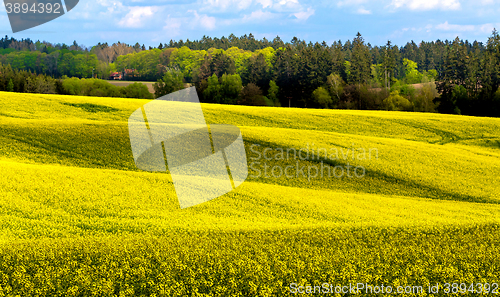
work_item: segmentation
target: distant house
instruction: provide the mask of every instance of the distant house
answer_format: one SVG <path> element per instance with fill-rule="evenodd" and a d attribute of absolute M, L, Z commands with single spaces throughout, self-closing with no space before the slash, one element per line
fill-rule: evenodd
<path fill-rule="evenodd" d="M 122 78 L 123 77 L 121 72 L 115 72 L 111 73 L 111 74 L 109 79 L 112 80 L 121 80 Z"/>
<path fill-rule="evenodd" d="M 126 69 L 122 72 L 112 72 L 109 78 L 111 80 L 120 80 L 125 79 L 128 77 L 134 77 L 136 76 L 135 71 L 137 70 L 133 69 Z"/>
<path fill-rule="evenodd" d="M 130 78 L 135 78 L 136 76 L 135 69 L 125 69 L 123 74 L 125 79 Z"/>

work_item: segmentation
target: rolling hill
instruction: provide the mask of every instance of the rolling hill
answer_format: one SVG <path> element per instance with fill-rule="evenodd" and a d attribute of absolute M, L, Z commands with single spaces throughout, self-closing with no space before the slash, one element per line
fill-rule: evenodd
<path fill-rule="evenodd" d="M 145 173 L 135 167 L 129 140 L 127 120 L 133 111 L 145 104 L 148 100 L 9 93 L 0 93 L 0 296 L 20 295 L 43 296 L 150 296 L 279 296 L 293 293 L 292 286 L 320 286 L 326 282 L 334 287 L 359 283 L 398 285 L 404 287 L 439 283 L 444 291 L 447 283 L 493 283 L 499 281 L 500 173 L 500 119 L 437 114 L 373 111 L 299 109 L 201 104 L 208 124 L 222 123 L 236 125 L 241 129 L 248 157 L 249 178 L 233 192 L 192 208 L 180 209 L 169 173 Z M 294 156 L 278 157 L 280 151 L 301 151 L 309 153 L 306 161 Z M 349 167 L 360 169 L 349 177 L 344 170 Z M 335 171 L 329 175 L 318 171 L 322 166 Z M 283 171 L 287 166 L 292 170 L 288 177 Z"/>

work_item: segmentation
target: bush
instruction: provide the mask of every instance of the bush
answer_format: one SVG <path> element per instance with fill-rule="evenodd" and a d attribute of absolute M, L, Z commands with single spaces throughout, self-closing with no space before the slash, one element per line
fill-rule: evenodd
<path fill-rule="evenodd" d="M 433 100 L 438 96 L 438 92 L 434 81 L 427 82 L 424 77 L 423 83 L 424 83 L 422 88 L 417 95 L 413 101 L 415 108 L 414 110 L 420 112 L 436 112 L 437 107 Z"/>
<path fill-rule="evenodd" d="M 214 74 L 208 78 L 207 85 L 203 93 L 203 95 L 206 101 L 212 103 L 221 103 L 222 99 L 221 92 L 220 88 L 221 89 L 218 77 Z"/>
<path fill-rule="evenodd" d="M 274 107 L 275 105 L 274 101 L 265 96 L 262 97 L 264 101 L 267 106 Z"/>
<path fill-rule="evenodd" d="M 146 86 L 140 83 L 134 83 L 125 87 L 120 87 L 113 85 L 106 81 L 92 78 L 88 79 L 83 78 L 81 79 L 73 77 L 74 78 L 67 78 L 62 80 L 62 86 L 58 87 L 56 82 L 53 86 L 61 89 L 59 93 L 70 95 L 106 97 L 121 97 L 130 98 L 153 99 L 153 95 L 148 90 Z"/>
<path fill-rule="evenodd" d="M 411 99 L 412 98 L 416 95 L 416 89 L 411 85 L 406 84 L 402 84 L 402 85 L 395 89 L 403 96 Z"/>
<path fill-rule="evenodd" d="M 241 95 L 239 103 L 245 105 L 260 106 L 264 106 L 269 105 L 267 104 L 265 99 L 260 88 L 256 85 L 252 83 L 250 83 L 246 86 L 245 86 L 241 92 Z"/>
<path fill-rule="evenodd" d="M 399 94 L 399 91 L 393 91 L 389 94 L 391 95 L 383 101 L 385 109 L 387 110 L 396 111 L 411 111 L 413 108 L 413 104 L 407 99 Z"/>
<path fill-rule="evenodd" d="M 222 97 L 222 103 L 227 104 L 236 104 L 242 89 L 242 82 L 241 77 L 237 74 L 229 75 L 223 74 L 220 80 L 221 93 Z"/>
<path fill-rule="evenodd" d="M 63 79 L 62 83 L 63 93 L 69 95 L 81 95 L 82 93 L 82 85 L 79 78 L 67 78 L 67 79 Z"/>
<path fill-rule="evenodd" d="M 62 84 L 63 86 L 63 93 L 71 95 L 89 96 L 108 97 L 123 97 L 120 91 L 120 87 L 115 86 L 103 80 L 97 79 L 87 79 L 83 78 L 81 79 L 73 77 L 73 78 L 64 79 Z"/>
<path fill-rule="evenodd" d="M 124 98 L 133 98 L 150 99 L 154 99 L 154 95 L 150 93 L 146 85 L 137 82 L 124 87 L 120 90 Z"/>
<path fill-rule="evenodd" d="M 203 94 L 204 99 L 208 102 L 224 104 L 236 104 L 239 96 L 242 89 L 242 81 L 239 75 L 235 74 L 231 75 L 223 74 L 220 79 L 214 74 L 208 78 L 207 87 L 204 89 Z"/>
<path fill-rule="evenodd" d="M 120 87 L 111 84 L 103 80 L 97 79 L 81 79 L 83 95 L 86 96 L 109 97 L 122 97 L 122 93 L 120 91 Z"/>
<path fill-rule="evenodd" d="M 343 89 L 342 95 L 338 105 L 338 108 L 343 109 L 353 109 L 357 108 L 358 104 L 358 102 L 360 99 L 360 90 L 358 86 L 354 85 L 346 85 Z"/>
<path fill-rule="evenodd" d="M 329 105 L 333 103 L 332 99 L 330 95 L 326 89 L 322 87 L 318 87 L 317 89 L 313 91 L 312 96 L 314 101 L 319 105 L 324 108 L 328 108 Z"/>
<path fill-rule="evenodd" d="M 269 83 L 268 95 L 267 96 L 268 100 L 269 100 L 274 103 L 273 104 L 272 106 L 281 107 L 281 104 L 278 98 L 279 88 L 273 79 Z"/>
<path fill-rule="evenodd" d="M 56 81 L 54 78 L 43 75 L 39 75 L 37 76 L 32 76 L 27 78 L 26 83 L 24 87 L 24 92 L 28 93 L 51 94 L 55 94 L 56 92 L 56 85 L 55 81 Z"/>
<path fill-rule="evenodd" d="M 155 97 L 158 98 L 171 93 L 175 92 L 184 88 L 183 77 L 184 77 L 181 71 L 175 69 L 171 69 L 165 73 L 162 79 L 159 79 L 153 86 L 155 93 Z"/>
<path fill-rule="evenodd" d="M 345 83 L 341 77 L 340 75 L 331 73 L 327 78 L 327 82 L 328 90 L 332 98 L 332 103 L 333 107 L 336 107 L 340 101 L 342 95 L 344 91 Z"/>

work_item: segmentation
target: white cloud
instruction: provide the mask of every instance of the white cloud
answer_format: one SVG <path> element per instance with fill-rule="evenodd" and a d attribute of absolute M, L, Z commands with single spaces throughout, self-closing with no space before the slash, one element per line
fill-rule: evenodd
<path fill-rule="evenodd" d="M 239 0 L 237 6 L 239 10 L 242 10 L 246 9 L 252 4 L 252 0 Z"/>
<path fill-rule="evenodd" d="M 257 4 L 258 3 L 262 5 L 262 9 L 263 8 L 271 7 L 273 3 L 273 1 L 271 0 L 257 0 Z"/>
<path fill-rule="evenodd" d="M 235 9 L 239 11 L 246 9 L 251 5 L 253 0 L 204 0 L 203 3 L 203 9 L 210 10 L 224 11 L 230 9 Z"/>
<path fill-rule="evenodd" d="M 143 26 L 144 25 L 144 21 L 150 18 L 158 8 L 151 6 L 145 6 L 143 7 L 130 7 L 130 12 L 117 23 L 121 26 L 123 26 L 129 28 L 139 28 Z"/>
<path fill-rule="evenodd" d="M 500 24 L 498 23 L 487 23 L 479 25 L 467 25 L 449 24 L 447 20 L 445 23 L 439 24 L 433 27 L 436 29 L 442 31 L 463 32 L 485 33 L 490 33 L 492 32 L 494 28 L 498 28 Z"/>
<path fill-rule="evenodd" d="M 314 15 L 315 11 L 315 10 L 309 7 L 307 10 L 308 11 L 301 11 L 296 13 L 290 14 L 294 16 L 299 20 L 304 21 L 308 19 L 310 16 Z"/>
<path fill-rule="evenodd" d="M 461 3 L 457 0 L 393 0 L 391 4 L 394 8 L 399 8 L 406 7 L 412 10 L 430 10 L 434 9 L 449 10 L 457 10 L 461 8 Z"/>
<path fill-rule="evenodd" d="M 214 17 L 210 17 L 206 15 L 202 15 L 200 19 L 200 24 L 207 29 L 211 30 L 215 28 L 216 19 Z"/>
<path fill-rule="evenodd" d="M 346 0 L 344 1 L 338 1 L 337 4 L 338 7 L 347 6 L 357 6 L 359 5 L 367 2 L 367 0 Z"/>
<path fill-rule="evenodd" d="M 357 14 L 366 15 L 372 14 L 372 12 L 370 9 L 366 9 L 364 4 L 370 1 L 366 0 L 341 0 L 336 3 L 339 8 L 346 7 L 351 7 L 353 12 Z M 374 4 L 373 1 L 372 2 L 367 4 Z"/>
<path fill-rule="evenodd" d="M 124 11 L 125 7 L 122 2 L 118 1 L 106 0 L 99 0 L 95 1 L 97 2 L 96 8 L 101 8 L 98 6 L 106 7 L 106 9 L 105 13 L 111 14 Z M 91 6 L 91 5 L 87 5 L 86 8 L 92 7 Z M 80 6 L 77 7 L 80 8 Z"/>
<path fill-rule="evenodd" d="M 190 10 L 187 12 L 193 12 L 195 17 L 194 21 L 194 25 L 195 24 L 209 30 L 213 30 L 214 29 L 216 25 L 216 21 L 215 17 L 211 17 L 205 14 L 199 15 L 196 10 Z"/>
<path fill-rule="evenodd" d="M 303 6 L 299 2 L 299 0 L 200 0 L 199 7 L 199 12 L 213 12 L 211 13 L 229 12 L 233 13 L 235 12 L 239 12 L 250 9 L 256 9 L 257 7 L 273 11 L 288 12 L 299 12 L 303 10 Z"/>
<path fill-rule="evenodd" d="M 363 8 L 364 7 L 360 7 L 357 11 L 358 14 L 362 14 L 367 15 L 371 14 L 371 11 Z"/>
<path fill-rule="evenodd" d="M 67 15 L 68 18 L 72 20 L 88 20 L 93 18 L 97 12 L 93 6 L 92 8 L 92 4 L 87 2 L 86 3 L 82 2 L 79 2 L 78 7 L 78 9 L 74 9 L 69 13 Z M 119 6 L 115 4 L 114 7 L 108 8 L 108 12 L 109 14 L 113 14 L 115 9 L 118 7 L 122 10 L 125 8 L 119 2 Z"/>
<path fill-rule="evenodd" d="M 165 20 L 165 25 L 163 28 L 163 30 L 167 32 L 165 33 L 171 38 L 178 36 L 180 36 L 180 29 L 182 24 L 180 19 L 171 19 L 169 15 L 166 21 Z"/>
<path fill-rule="evenodd" d="M 477 28 L 473 25 L 467 25 L 449 24 L 447 20 L 445 23 L 439 24 L 435 26 L 436 29 L 444 31 L 467 32 L 465 31 L 475 31 L 476 29 Z"/>
<path fill-rule="evenodd" d="M 92 1 L 84 2 L 80 1 L 76 7 L 64 16 L 70 20 L 94 20 L 93 23 L 95 24 L 97 20 L 100 23 L 104 22 L 109 23 L 116 23 L 120 20 L 116 18 L 122 18 L 126 14 L 130 12 L 130 8 L 123 5 L 122 1 L 102 0 L 90 0 Z"/>
<path fill-rule="evenodd" d="M 206 5 L 213 8 L 225 9 L 231 4 L 235 2 L 236 1 L 230 0 L 208 0 L 204 1 L 205 6 Z"/>
<path fill-rule="evenodd" d="M 258 11 L 254 11 L 249 15 L 245 15 L 242 19 L 243 22 L 247 22 L 262 21 L 274 18 L 275 16 L 276 18 L 276 14 L 273 13 L 268 11 L 256 10 Z"/>
<path fill-rule="evenodd" d="M 494 24 L 488 23 L 490 24 L 484 24 L 479 27 L 479 30 L 484 33 L 491 33 L 495 28 L 499 28 L 499 24 Z"/>
<path fill-rule="evenodd" d="M 402 29 L 394 31 L 389 37 L 389 39 L 398 38 L 400 38 L 406 34 L 409 30 L 409 28 L 402 28 Z"/>
<path fill-rule="evenodd" d="M 298 4 L 298 1 L 296 0 L 280 0 L 279 5 L 295 4 Z"/>

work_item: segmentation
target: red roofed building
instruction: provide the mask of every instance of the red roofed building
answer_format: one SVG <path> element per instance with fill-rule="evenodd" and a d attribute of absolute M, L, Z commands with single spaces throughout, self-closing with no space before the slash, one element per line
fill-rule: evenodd
<path fill-rule="evenodd" d="M 115 72 L 111 73 L 111 74 L 109 79 L 112 80 L 121 80 L 122 78 L 122 73 L 120 72 Z"/>

